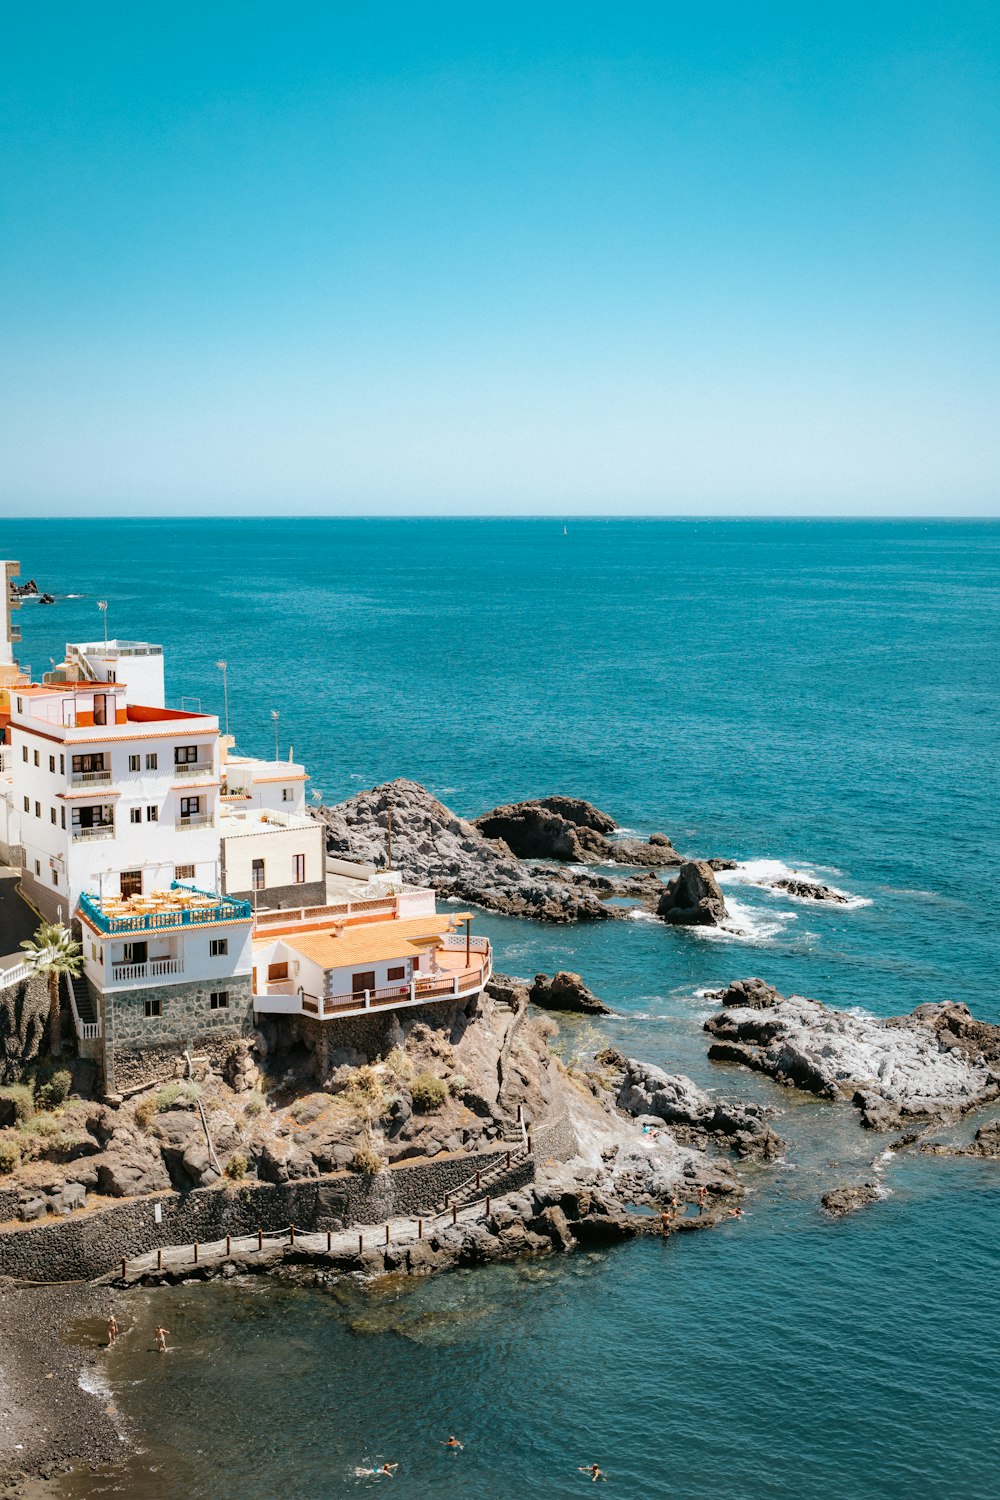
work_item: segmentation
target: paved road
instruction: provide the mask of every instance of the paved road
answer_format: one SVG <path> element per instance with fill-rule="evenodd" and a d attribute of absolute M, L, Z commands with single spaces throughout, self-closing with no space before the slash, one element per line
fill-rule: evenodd
<path fill-rule="evenodd" d="M 38 924 L 37 916 L 18 894 L 15 887 L 20 875 L 20 870 L 0 865 L 0 954 L 16 953 L 22 941 L 33 936 Z"/>

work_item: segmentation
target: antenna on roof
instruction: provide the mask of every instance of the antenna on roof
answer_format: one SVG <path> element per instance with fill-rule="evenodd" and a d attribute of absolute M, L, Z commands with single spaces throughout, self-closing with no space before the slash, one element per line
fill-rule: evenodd
<path fill-rule="evenodd" d="M 102 612 L 104 624 L 104 643 L 106 649 L 108 642 L 107 612 L 108 608 L 108 600 L 97 600 L 97 608 Z"/>
<path fill-rule="evenodd" d="M 222 673 L 224 697 L 225 731 L 227 738 L 229 734 L 229 714 L 228 693 L 227 670 L 227 660 L 218 660 L 215 664 L 218 670 Z"/>

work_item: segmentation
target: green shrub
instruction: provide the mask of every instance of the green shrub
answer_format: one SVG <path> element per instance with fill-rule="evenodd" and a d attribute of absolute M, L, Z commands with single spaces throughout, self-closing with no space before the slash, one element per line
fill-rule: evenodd
<path fill-rule="evenodd" d="M 248 1162 L 244 1154 L 237 1152 L 230 1157 L 225 1169 L 227 1177 L 234 1181 L 241 1181 L 247 1176 Z"/>
<path fill-rule="evenodd" d="M 157 1112 L 164 1112 L 174 1107 L 184 1108 L 188 1107 L 193 1108 L 200 1096 L 200 1090 L 197 1084 L 187 1081 L 168 1084 L 156 1095 L 155 1105 Z"/>
<path fill-rule="evenodd" d="M 267 1108 L 266 1102 L 263 1096 L 257 1092 L 251 1092 L 244 1105 L 244 1114 L 246 1118 L 251 1119 L 257 1118 L 263 1114 Z"/>
<path fill-rule="evenodd" d="M 412 1085 L 411 1092 L 414 1108 L 421 1112 L 432 1112 L 441 1108 L 447 1099 L 449 1090 L 447 1083 L 428 1070 L 417 1076 Z"/>
<path fill-rule="evenodd" d="M 0 1136 L 0 1176 L 14 1172 L 21 1165 L 22 1155 L 21 1148 L 18 1142 L 10 1137 Z"/>
<path fill-rule="evenodd" d="M 43 1108 L 52 1109 L 56 1108 L 65 1102 L 69 1094 L 72 1082 L 71 1073 L 67 1070 L 58 1070 L 38 1089 L 36 1097 L 38 1102 Z"/>
<path fill-rule="evenodd" d="M 375 1176 L 379 1174 L 385 1165 L 385 1161 L 370 1143 L 356 1149 L 351 1161 L 352 1170 L 368 1176 Z"/>
<path fill-rule="evenodd" d="M 23 1084 L 14 1084 L 0 1089 L 0 1097 L 9 1101 L 13 1106 L 14 1118 L 19 1122 L 25 1121 L 33 1115 L 35 1107 L 33 1094 L 31 1088 Z"/>
<path fill-rule="evenodd" d="M 378 1075 L 372 1067 L 367 1065 L 355 1069 L 343 1092 L 348 1100 L 354 1103 L 363 1105 L 380 1103 L 382 1098 L 382 1086 Z"/>
<path fill-rule="evenodd" d="M 27 1120 L 19 1120 L 17 1129 L 26 1134 L 51 1140 L 61 1135 L 63 1128 L 59 1120 L 51 1114 L 35 1115 Z"/>
<path fill-rule="evenodd" d="M 386 1059 L 386 1065 L 391 1075 L 395 1078 L 401 1080 L 407 1079 L 412 1071 L 410 1060 L 404 1050 L 397 1046 L 392 1049 Z"/>

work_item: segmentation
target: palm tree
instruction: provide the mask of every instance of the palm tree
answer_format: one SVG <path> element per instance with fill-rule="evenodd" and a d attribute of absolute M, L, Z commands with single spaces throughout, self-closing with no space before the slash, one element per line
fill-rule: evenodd
<path fill-rule="evenodd" d="M 79 975 L 82 962 L 81 947 L 61 923 L 49 923 L 42 921 L 33 938 L 20 943 L 25 951 L 25 961 L 34 972 L 46 977 L 49 991 L 49 1051 L 57 1056 L 61 1049 L 60 983 L 62 974 L 72 977 Z"/>

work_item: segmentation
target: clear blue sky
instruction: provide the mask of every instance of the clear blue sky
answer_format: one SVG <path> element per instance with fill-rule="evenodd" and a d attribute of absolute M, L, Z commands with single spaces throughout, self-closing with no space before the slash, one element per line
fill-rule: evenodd
<path fill-rule="evenodd" d="M 1000 26 L 995 3 L 770 3 L 516 4 L 165 3 L 8 5 L 0 39 L 0 513 L 512 512 L 997 514 L 1000 509 Z"/>

